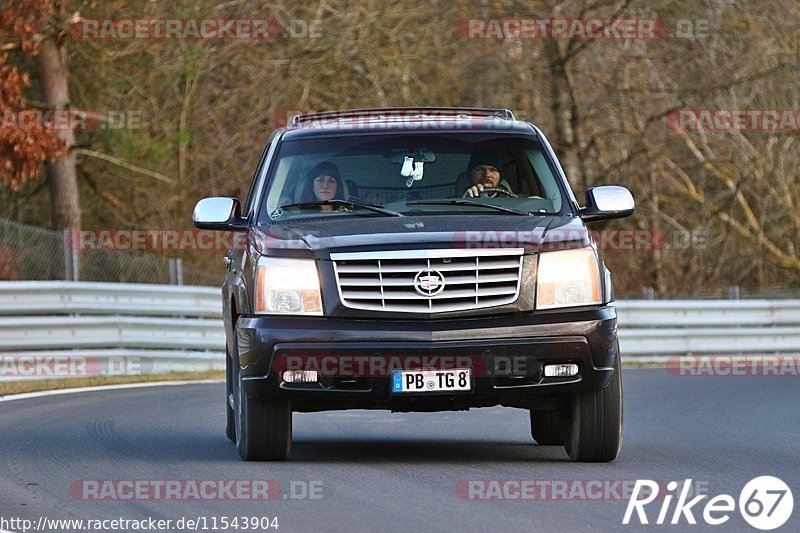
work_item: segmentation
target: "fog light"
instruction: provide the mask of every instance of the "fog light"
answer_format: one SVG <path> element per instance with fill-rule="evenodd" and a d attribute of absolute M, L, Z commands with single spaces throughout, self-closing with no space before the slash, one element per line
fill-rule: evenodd
<path fill-rule="evenodd" d="M 317 375 L 317 371 L 301 371 L 284 371 L 282 376 L 284 382 L 291 383 L 309 383 L 318 381 Z"/>
<path fill-rule="evenodd" d="M 544 369 L 544 373 L 546 377 L 570 377 L 575 376 L 578 372 L 578 365 L 574 364 L 558 364 L 554 365 L 545 365 Z"/>

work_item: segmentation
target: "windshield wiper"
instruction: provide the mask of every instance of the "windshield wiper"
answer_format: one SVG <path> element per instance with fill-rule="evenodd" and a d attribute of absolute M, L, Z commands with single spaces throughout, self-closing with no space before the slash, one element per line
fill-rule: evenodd
<path fill-rule="evenodd" d="M 485 204 L 465 199 L 459 199 L 457 200 L 419 200 L 406 202 L 406 205 L 464 205 L 488 208 L 518 215 L 531 216 L 530 212 L 515 209 L 491 204 Z"/>
<path fill-rule="evenodd" d="M 379 205 L 346 200 L 332 199 L 332 200 L 312 202 L 306 202 L 287 204 L 279 206 L 277 210 L 281 210 L 291 208 L 307 208 L 324 206 L 329 205 L 333 206 L 356 207 L 382 214 L 387 216 L 391 216 L 395 217 L 404 215 L 398 212 L 387 209 Z"/>

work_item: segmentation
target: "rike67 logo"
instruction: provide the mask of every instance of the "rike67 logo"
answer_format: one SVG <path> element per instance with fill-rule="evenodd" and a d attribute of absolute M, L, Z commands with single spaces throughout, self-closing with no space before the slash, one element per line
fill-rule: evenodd
<path fill-rule="evenodd" d="M 709 496 L 702 494 L 689 499 L 692 483 L 692 479 L 686 479 L 681 489 L 676 481 L 667 483 L 665 495 L 660 493 L 661 484 L 651 480 L 637 480 L 628 504 L 622 523 L 626 525 L 637 519 L 640 524 L 650 524 L 653 519 L 652 512 L 649 517 L 644 507 L 659 499 L 661 505 L 654 523 L 660 525 L 667 523 L 674 525 L 683 523 L 694 525 L 698 523 L 695 513 L 699 515 L 706 524 L 714 526 L 726 524 L 737 507 L 737 503 L 733 496 L 725 494 L 718 495 L 711 498 L 702 505 L 698 505 Z M 769 476 L 760 476 L 749 481 L 740 492 L 738 499 L 738 510 L 744 520 L 751 526 L 760 530 L 773 530 L 785 524 L 791 516 L 793 509 L 793 495 L 787 484 L 777 477 Z M 677 500 L 673 509 L 671 504 L 677 495 Z"/>

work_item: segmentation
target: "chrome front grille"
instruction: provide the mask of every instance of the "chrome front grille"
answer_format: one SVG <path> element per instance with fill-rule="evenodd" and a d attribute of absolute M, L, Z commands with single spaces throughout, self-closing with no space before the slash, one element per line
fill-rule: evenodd
<path fill-rule="evenodd" d="M 513 303 L 519 295 L 523 248 L 470 250 L 458 249 L 434 250 L 413 250 L 386 252 L 340 253 L 331 254 L 341 301 L 346 307 L 365 310 L 393 312 L 434 313 L 479 309 Z"/>

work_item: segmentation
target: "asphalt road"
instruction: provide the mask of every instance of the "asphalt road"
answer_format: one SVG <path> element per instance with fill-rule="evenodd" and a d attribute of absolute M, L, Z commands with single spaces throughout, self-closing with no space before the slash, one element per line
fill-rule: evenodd
<path fill-rule="evenodd" d="M 578 464 L 570 462 L 562 448 L 532 445 L 526 411 L 502 408 L 478 409 L 469 412 L 418 414 L 359 411 L 294 415 L 294 443 L 290 460 L 284 463 L 244 463 L 223 433 L 223 384 L 201 384 L 72 394 L 0 403 L 0 518 L 55 519 L 172 519 L 205 517 L 210 532 L 215 518 L 241 516 L 278 517 L 279 531 L 586 531 L 597 530 L 754 531 L 736 510 L 724 526 L 688 525 L 685 520 L 677 526 L 620 525 L 628 502 L 618 485 L 646 478 L 665 482 L 692 478 L 699 493 L 738 495 L 747 481 L 762 474 L 780 477 L 793 489 L 796 509 L 782 530 L 800 531 L 800 387 L 796 377 L 677 377 L 662 369 L 625 369 L 625 429 L 622 454 L 611 464 Z M 158 480 L 267 480 L 280 489 L 268 501 L 224 500 L 151 499 Z M 510 499 L 516 497 L 515 485 L 499 481 L 468 485 L 470 480 L 536 480 L 543 499 L 469 500 L 469 485 L 474 499 L 502 486 Z M 122 491 L 124 480 L 148 480 L 151 500 L 86 500 L 98 486 Z M 566 485 L 573 494 L 566 499 L 554 499 L 553 488 Z M 661 505 L 658 501 L 646 507 L 652 525 Z M 608 499 L 597 500 L 589 487 L 601 485 Z M 702 524 L 702 508 L 693 514 Z M 98 485 L 88 485 L 81 480 L 96 480 Z"/>

